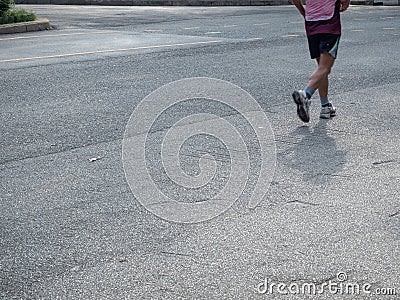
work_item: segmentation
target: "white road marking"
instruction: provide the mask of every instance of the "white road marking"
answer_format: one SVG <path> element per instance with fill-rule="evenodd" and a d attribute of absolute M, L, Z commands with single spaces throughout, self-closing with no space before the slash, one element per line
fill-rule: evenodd
<path fill-rule="evenodd" d="M 181 29 L 186 30 L 190 30 L 194 29 L 198 29 L 201 27 L 186 27 Z"/>
<path fill-rule="evenodd" d="M 95 54 L 112 53 L 148 49 L 155 49 L 160 48 L 177 47 L 191 45 L 203 45 L 221 43 L 225 41 L 221 40 L 211 40 L 209 41 L 190 42 L 184 43 L 168 44 L 148 46 L 144 46 L 128 48 L 115 49 L 101 50 L 84 52 L 70 53 L 53 55 L 41 56 L 30 57 L 16 58 L 0 60 L 0 63 L 24 61 L 42 59 L 59 58 L 75 56 L 91 55 Z"/>
<path fill-rule="evenodd" d="M 356 29 L 352 30 L 349 31 L 353 32 L 363 32 L 364 30 L 359 29 Z"/>
<path fill-rule="evenodd" d="M 252 25 L 256 26 L 261 26 L 268 25 L 271 23 L 259 23 L 255 24 Z"/>
<path fill-rule="evenodd" d="M 218 34 L 223 33 L 219 31 L 215 31 L 213 32 L 207 32 L 203 34 Z"/>
<path fill-rule="evenodd" d="M 298 37 L 301 35 L 297 34 L 289 34 L 287 35 L 280 36 L 283 38 L 292 37 Z"/>
<path fill-rule="evenodd" d="M 246 41 L 252 41 L 263 40 L 263 38 L 247 38 Z"/>
<path fill-rule="evenodd" d="M 0 41 L 11 40 L 29 39 L 38 38 L 57 37 L 71 36 L 82 35 L 89 35 L 106 34 L 115 33 L 111 31 L 103 31 L 101 32 L 86 32 L 80 33 L 60 34 L 54 34 L 40 35 L 24 36 L 14 37 L 4 38 L 0 38 Z"/>
<path fill-rule="evenodd" d="M 239 25 L 224 25 L 223 27 L 225 28 L 236 27 Z"/>
<path fill-rule="evenodd" d="M 160 29 L 146 29 L 148 30 L 144 30 L 144 32 L 161 32 L 164 30 Z"/>

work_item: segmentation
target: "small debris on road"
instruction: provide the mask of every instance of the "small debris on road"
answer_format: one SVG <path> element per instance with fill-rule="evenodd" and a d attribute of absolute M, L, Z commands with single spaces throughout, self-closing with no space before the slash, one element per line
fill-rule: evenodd
<path fill-rule="evenodd" d="M 104 157 L 97 156 L 99 157 L 90 158 L 89 160 L 90 162 L 94 162 L 103 158 Z"/>

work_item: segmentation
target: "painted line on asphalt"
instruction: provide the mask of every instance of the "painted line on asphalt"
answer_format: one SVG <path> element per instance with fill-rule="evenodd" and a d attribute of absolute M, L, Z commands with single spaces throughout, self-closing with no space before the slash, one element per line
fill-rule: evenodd
<path fill-rule="evenodd" d="M 186 30 L 190 30 L 194 29 L 198 29 L 201 27 L 186 27 L 181 29 Z"/>
<path fill-rule="evenodd" d="M 150 33 L 157 32 L 161 32 L 164 30 L 160 29 L 147 29 L 143 31 L 145 32 L 149 32 Z"/>
<path fill-rule="evenodd" d="M 27 39 L 37 38 L 56 37 L 72 36 L 79 35 L 89 35 L 94 34 L 92 35 L 101 34 L 106 34 L 115 33 L 111 31 L 103 32 L 105 31 L 101 32 L 89 32 L 79 33 L 61 34 L 56 34 L 40 35 L 26 36 L 16 37 L 4 38 L 0 38 L 0 41 L 12 40 Z"/>
<path fill-rule="evenodd" d="M 353 32 L 363 32 L 364 30 L 359 29 L 356 29 L 352 30 L 349 31 Z"/>
<path fill-rule="evenodd" d="M 244 40 L 248 41 L 256 41 L 263 40 L 263 38 L 248 38 Z"/>
<path fill-rule="evenodd" d="M 396 28 L 390 28 L 392 27 L 388 28 L 381 28 L 384 30 L 396 30 Z"/>
<path fill-rule="evenodd" d="M 184 43 L 166 44 L 160 45 L 146 46 L 127 48 L 116 49 L 102 50 L 83 52 L 71 53 L 52 55 L 42 56 L 28 57 L 8 59 L 0 60 L 0 63 L 25 61 L 41 59 L 60 58 L 67 57 L 78 56 L 98 54 L 109 53 L 113 53 L 131 51 L 147 49 L 155 49 L 173 47 L 177 47 L 193 45 L 203 45 L 221 43 L 225 40 L 209 40 L 211 41 L 206 41 L 192 42 Z"/>
<path fill-rule="evenodd" d="M 300 37 L 300 35 L 298 34 L 289 34 L 281 36 L 282 38 L 295 37 Z"/>
<path fill-rule="evenodd" d="M 223 32 L 217 31 L 214 31 L 210 32 L 206 32 L 203 34 L 220 34 Z"/>
<path fill-rule="evenodd" d="M 231 25 L 225 25 L 222 27 L 227 28 L 236 27 L 239 25 L 235 25 L 233 24 Z"/>
<path fill-rule="evenodd" d="M 271 23 L 259 23 L 255 24 L 252 25 L 256 26 L 261 26 L 268 25 Z"/>

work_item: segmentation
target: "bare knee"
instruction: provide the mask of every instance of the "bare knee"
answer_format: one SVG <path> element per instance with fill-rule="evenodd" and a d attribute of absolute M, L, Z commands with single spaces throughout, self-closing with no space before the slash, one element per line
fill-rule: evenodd
<path fill-rule="evenodd" d="M 329 53 L 325 52 L 321 54 L 321 56 L 318 61 L 318 71 L 324 76 L 328 76 L 331 72 L 332 67 L 334 63 L 334 59 Z"/>

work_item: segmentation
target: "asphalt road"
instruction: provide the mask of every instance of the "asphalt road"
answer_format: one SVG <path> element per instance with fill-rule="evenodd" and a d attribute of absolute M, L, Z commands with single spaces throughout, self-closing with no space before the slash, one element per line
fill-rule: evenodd
<path fill-rule="evenodd" d="M 290 94 L 295 89 L 303 88 L 316 63 L 309 60 L 302 21 L 294 7 L 225 7 L 221 8 L 32 6 L 38 16 L 49 18 L 56 29 L 52 31 L 0 36 L 1 111 L 0 188 L 0 295 L 2 299 L 302 299 L 398 299 L 400 291 L 400 219 L 399 188 L 400 168 L 398 111 L 400 87 L 400 7 L 352 7 L 342 15 L 343 31 L 338 59 L 331 75 L 330 95 L 337 108 L 338 116 L 329 121 L 319 120 L 318 96 L 314 96 L 311 122 L 305 125 L 298 120 Z M 209 221 L 191 225 L 167 222 L 153 215 L 140 205 L 131 192 L 124 174 L 122 159 L 122 144 L 125 127 L 133 110 L 144 97 L 166 83 L 188 77 L 213 77 L 234 83 L 250 93 L 266 113 L 275 135 L 277 158 L 275 174 L 267 195 L 256 209 L 250 211 L 240 201 L 224 214 Z M 345 272 L 349 283 L 370 284 L 372 295 L 380 288 L 397 289 L 398 296 L 332 294 L 327 290 L 318 295 L 280 295 L 275 287 L 273 295 L 261 294 L 257 287 L 267 279 L 276 284 L 316 284 L 319 288 L 330 281 L 339 282 L 336 275 Z M 203 140 L 200 144 L 193 140 L 183 148 L 183 168 L 191 175 L 198 173 L 197 158 L 206 153 L 220 157 L 222 172 L 227 152 L 216 141 Z M 186 107 L 172 115 L 158 121 L 161 131 L 171 126 L 182 113 L 207 111 L 214 108 L 205 103 L 198 107 Z M 156 164 L 152 167 L 155 178 L 162 184 L 163 177 Z M 216 186 L 225 179 L 215 179 Z"/>

